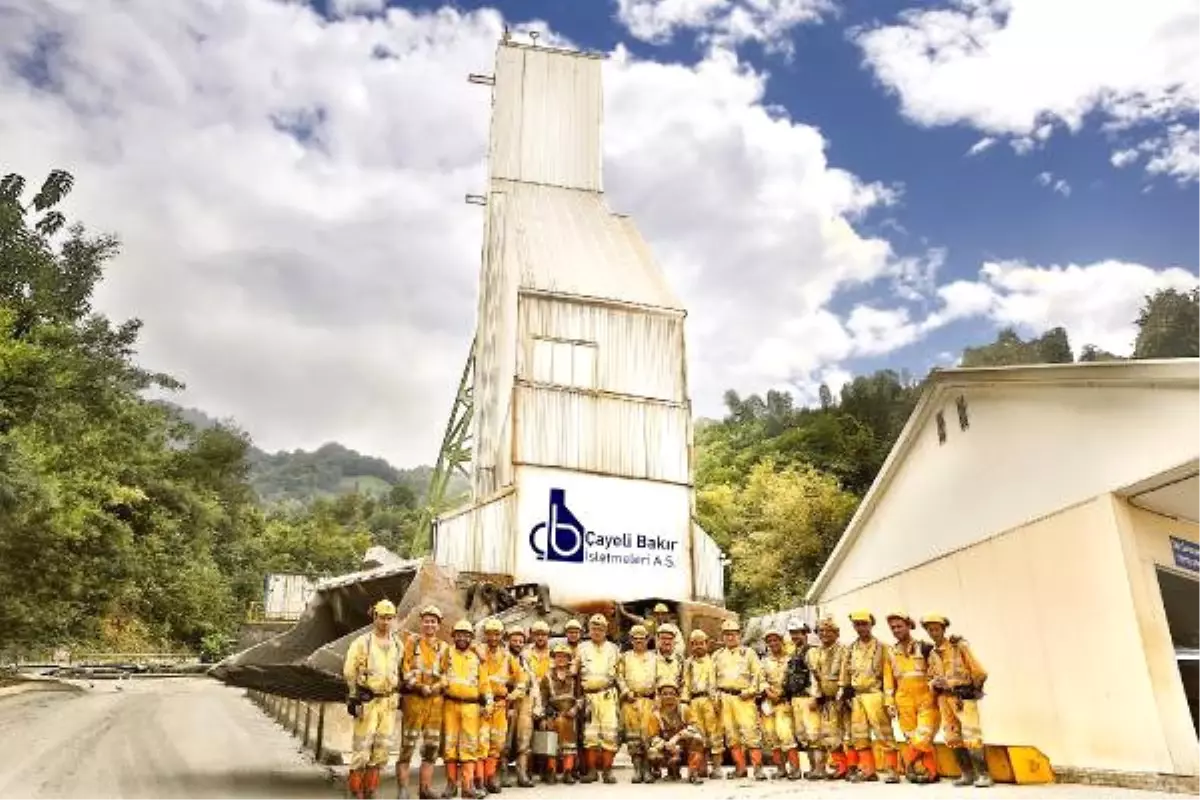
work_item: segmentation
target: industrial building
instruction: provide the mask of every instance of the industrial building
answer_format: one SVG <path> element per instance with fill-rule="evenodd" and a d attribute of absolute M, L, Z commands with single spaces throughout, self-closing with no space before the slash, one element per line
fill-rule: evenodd
<path fill-rule="evenodd" d="M 461 571 L 549 585 L 556 603 L 653 598 L 722 602 L 722 553 L 693 520 L 692 419 L 685 363 L 684 310 L 631 219 L 612 213 L 604 202 L 601 171 L 602 57 L 504 40 L 498 47 L 494 75 L 471 78 L 493 86 L 486 214 L 477 325 L 472 364 L 471 503 L 434 521 L 434 561 Z"/>
<path fill-rule="evenodd" d="M 1200 365 L 1195 358 L 935 371 L 880 473 L 810 591 L 808 603 L 844 622 L 852 609 L 945 613 L 983 661 L 990 674 L 980 712 L 987 744 L 1039 747 L 1059 772 L 1125 776 L 1138 786 L 1175 781 L 1194 788 L 1198 771 L 1196 650 L 1198 646 L 1197 524 L 1200 441 Z M 877 634 L 890 641 L 881 619 Z"/>

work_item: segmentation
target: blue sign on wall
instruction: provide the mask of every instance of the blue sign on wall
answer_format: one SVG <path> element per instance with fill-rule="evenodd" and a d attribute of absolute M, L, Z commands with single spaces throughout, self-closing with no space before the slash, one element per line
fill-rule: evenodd
<path fill-rule="evenodd" d="M 1170 537 L 1175 566 L 1195 572 L 1200 572 L 1200 547 L 1197 543 L 1184 540 L 1174 537 Z"/>

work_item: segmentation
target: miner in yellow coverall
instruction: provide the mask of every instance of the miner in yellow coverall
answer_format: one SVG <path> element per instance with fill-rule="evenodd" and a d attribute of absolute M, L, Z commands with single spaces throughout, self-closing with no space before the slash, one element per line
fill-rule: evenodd
<path fill-rule="evenodd" d="M 508 767 L 509 756 L 515 756 L 516 767 L 515 786 L 528 789 L 534 785 L 529 776 L 529 762 L 532 739 L 534 698 L 536 683 L 533 671 L 525 659 L 525 632 L 519 627 L 513 626 L 508 629 L 505 640 L 510 654 L 519 666 L 518 678 L 514 681 L 514 692 L 510 694 L 510 701 L 508 709 L 508 732 L 500 762 L 501 786 L 505 789 L 514 785 L 513 777 Z"/>
<path fill-rule="evenodd" d="M 978 706 L 988 674 L 963 638 L 945 636 L 950 621 L 944 615 L 932 614 L 922 618 L 922 625 L 933 641 L 934 648 L 929 659 L 930 686 L 937 698 L 945 743 L 953 750 L 963 773 L 954 785 L 967 786 L 973 782 L 976 787 L 990 787 L 993 782 L 986 762 Z"/>
<path fill-rule="evenodd" d="M 687 764 L 689 784 L 701 784 L 705 768 L 704 737 L 696 724 L 694 713 L 685 705 L 681 704 L 677 684 L 664 679 L 658 686 L 658 696 L 647 727 L 647 767 L 646 780 L 650 784 L 658 780 L 665 766 L 669 780 L 680 780 L 681 766 Z"/>
<path fill-rule="evenodd" d="M 419 798 L 434 798 L 432 785 L 434 766 L 438 757 L 441 742 L 443 709 L 442 693 L 445 687 L 442 669 L 450 647 L 437 636 L 443 614 L 435 605 L 427 605 L 420 613 L 421 634 L 408 640 L 404 647 L 401 669 L 402 701 L 404 727 L 397 769 L 397 776 L 400 798 L 408 797 L 409 769 L 413 755 L 420 747 Z"/>
<path fill-rule="evenodd" d="M 678 628 L 672 623 L 666 623 L 659 628 L 655 641 L 657 657 L 657 682 L 669 681 L 675 685 L 678 690 L 682 688 L 682 674 L 685 658 L 684 653 L 680 645 L 682 635 Z"/>
<path fill-rule="evenodd" d="M 874 781 L 881 778 L 886 783 L 898 783 L 892 718 L 887 709 L 889 701 L 894 694 L 894 680 L 891 668 L 890 648 L 872 634 L 876 619 L 869 611 L 855 611 L 849 615 L 858 638 L 849 645 L 846 663 L 847 677 L 844 683 L 850 704 L 850 737 L 852 750 L 857 752 L 857 767 L 849 777 L 850 782 Z M 884 762 L 882 770 L 878 770 L 872 745 L 872 737 L 879 746 Z"/>
<path fill-rule="evenodd" d="M 519 700 L 526 695 L 528 687 L 522 680 L 525 673 L 517 660 L 501 640 L 505 629 L 499 620 L 492 618 L 484 623 L 484 643 L 477 648 L 487 677 L 492 705 L 481 717 L 480 728 L 480 756 L 483 766 L 483 776 L 476 770 L 476 784 L 491 793 L 498 793 L 501 789 L 498 777 L 498 767 L 507 737 L 509 704 Z"/>
<path fill-rule="evenodd" d="M 571 669 L 576 672 L 575 657 L 583 637 L 583 625 L 579 620 L 572 618 L 565 623 L 564 628 L 565 643 L 571 651 Z M 584 728 L 587 715 L 582 712 L 576 715 L 576 723 L 577 727 L 576 738 L 577 743 L 582 747 L 584 740 Z M 587 764 L 586 753 L 584 757 L 577 758 L 575 766 L 576 776 L 582 780 L 587 771 Z"/>
<path fill-rule="evenodd" d="M 789 671 L 796 674 L 791 680 L 794 684 L 799 681 L 803 685 L 789 686 L 789 695 L 792 712 L 793 730 L 799 750 L 805 750 L 809 753 L 810 772 L 816 770 L 816 757 L 813 751 L 819 747 L 820 731 L 820 715 L 811 697 L 811 651 L 815 648 L 809 641 L 810 627 L 798 618 L 791 618 L 786 625 L 790 642 Z M 791 777 L 801 777 L 794 773 Z"/>
<path fill-rule="evenodd" d="M 552 664 L 553 658 L 549 641 L 550 630 L 548 625 L 545 621 L 537 620 L 530 626 L 531 643 L 527 645 L 523 653 L 523 658 L 526 668 L 530 671 L 534 687 L 540 687 Z M 549 765 L 543 763 L 540 757 L 534 756 L 533 769 L 545 777 L 548 773 L 543 770 Z M 528 741 L 521 740 L 520 746 L 525 753 L 529 754 L 532 743 L 532 731 Z"/>
<path fill-rule="evenodd" d="M 444 798 L 457 797 L 460 787 L 463 798 L 472 797 L 480 800 L 487 796 L 487 792 L 476 787 L 475 775 L 481 747 L 480 734 L 481 705 L 483 714 L 490 715 L 493 705 L 486 668 L 477 651 L 471 645 L 475 629 L 464 619 L 456 623 L 452 633 L 454 645 L 446 654 L 442 670 L 446 683 L 443 706 L 443 753 L 447 778 Z"/>
<path fill-rule="evenodd" d="M 724 647 L 713 656 L 716 683 L 721 696 L 722 723 L 726 742 L 736 766 L 735 778 L 747 777 L 746 749 L 749 749 L 755 779 L 762 780 L 766 778 L 762 765 L 761 737 L 756 700 L 760 687 L 761 673 L 759 659 L 753 650 L 741 644 L 739 623 L 735 620 L 728 620 L 722 623 L 722 636 Z"/>
<path fill-rule="evenodd" d="M 766 746 L 772 753 L 777 770 L 777 777 L 793 777 L 800 774 L 799 756 L 794 729 L 794 717 L 791 705 L 786 694 L 786 683 L 790 654 L 786 652 L 782 632 L 770 629 L 765 636 L 768 652 L 761 662 L 762 684 L 761 722 Z"/>
<path fill-rule="evenodd" d="M 824 618 L 816 624 L 820 644 L 808 652 L 812 674 L 810 689 L 818 716 L 818 746 L 810 752 L 815 761 L 807 776 L 808 780 L 840 779 L 846 776 L 849 766 L 843 747 L 845 714 L 841 698 L 845 696 L 842 690 L 848 673 L 845 667 L 848 653 L 846 647 L 838 642 L 839 629 L 833 618 Z M 831 774 L 826 767 L 826 758 L 833 769 Z"/>
<path fill-rule="evenodd" d="M 597 770 L 601 771 L 603 783 L 615 784 L 616 780 L 612 773 L 613 761 L 619 746 L 618 733 L 618 689 L 616 683 L 616 674 L 620 653 L 615 644 L 607 640 L 607 620 L 602 614 L 595 614 L 589 620 L 589 639 L 578 646 L 574 659 L 574 670 L 579 678 L 585 701 L 584 756 L 587 763 L 587 772 L 581 781 L 591 783 L 597 781 Z"/>
<path fill-rule="evenodd" d="M 657 653 L 648 649 L 648 633 L 645 627 L 639 624 L 632 627 L 629 632 L 632 649 L 620 654 L 616 674 L 617 685 L 619 690 L 625 742 L 633 765 L 633 783 L 639 784 L 644 782 L 646 775 L 646 752 L 647 732 L 656 697 Z"/>
<path fill-rule="evenodd" d="M 385 599 L 377 602 L 372 609 L 373 622 L 372 630 L 358 637 L 351 644 L 344 660 L 343 675 L 349 690 L 348 709 L 354 718 L 348 788 L 355 798 L 374 798 L 378 790 L 381 768 L 389 759 L 398 707 L 396 690 L 398 686 L 401 648 L 392 631 L 396 610 L 394 604 Z"/>
<path fill-rule="evenodd" d="M 704 739 L 704 744 L 708 748 L 709 768 L 702 777 L 717 778 L 721 773 L 721 761 L 725 754 L 725 732 L 721 727 L 721 694 L 717 690 L 717 674 L 712 658 L 708 653 L 708 634 L 698 628 L 688 638 L 692 653 L 683 664 L 683 682 L 681 696 L 696 719 L 696 725 Z"/>
<path fill-rule="evenodd" d="M 541 681 L 536 697 L 535 715 L 541 729 L 557 732 L 557 755 L 548 757 L 547 770 L 544 782 L 550 784 L 558 782 L 558 765 L 562 767 L 563 783 L 575 784 L 574 763 L 577 752 L 577 729 L 575 721 L 582 711 L 583 703 L 576 676 L 571 668 L 571 649 L 564 643 L 558 643 L 552 649 L 552 664 Z"/>
<path fill-rule="evenodd" d="M 936 700 L 930 687 L 927 660 L 933 649 L 933 645 L 912 636 L 915 624 L 911 617 L 901 611 L 892 611 L 886 619 L 896 641 L 890 648 L 891 669 L 895 682 L 894 697 L 889 699 L 888 711 L 896 717 L 905 740 L 902 750 L 905 772 L 908 782 L 918 784 L 935 782 L 937 778 L 937 764 L 933 741 L 940 723 Z"/>

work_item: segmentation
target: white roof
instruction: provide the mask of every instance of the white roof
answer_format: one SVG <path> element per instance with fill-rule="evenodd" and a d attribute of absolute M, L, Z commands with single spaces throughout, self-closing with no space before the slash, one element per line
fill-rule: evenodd
<path fill-rule="evenodd" d="M 850 549 L 894 477 L 899 471 L 919 432 L 924 429 L 930 415 L 940 407 L 945 394 L 956 389 L 991 386 L 1024 387 L 1066 386 L 1080 388 L 1122 386 L 1166 386 L 1196 388 L 1200 385 L 1200 359 L 1162 359 L 1060 364 L 1047 364 L 937 370 L 932 373 L 914 410 L 866 495 L 807 594 L 808 603 L 815 603 Z"/>

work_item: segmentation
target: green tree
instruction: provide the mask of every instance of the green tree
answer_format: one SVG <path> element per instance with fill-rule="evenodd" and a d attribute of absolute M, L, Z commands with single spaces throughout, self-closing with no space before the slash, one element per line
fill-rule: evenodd
<path fill-rule="evenodd" d="M 1200 289 L 1194 289 L 1189 292 L 1181 292 L 1174 289 L 1166 289 L 1146 297 L 1137 320 L 1138 332 L 1134 346 L 1133 357 L 1139 359 L 1200 357 Z"/>
<path fill-rule="evenodd" d="M 976 347 L 968 347 L 963 350 L 962 367 L 988 367 L 1046 363 L 1072 363 L 1074 359 L 1066 331 L 1061 327 L 1052 328 L 1040 337 L 1025 342 L 1012 327 L 1001 330 L 993 343 Z"/>

